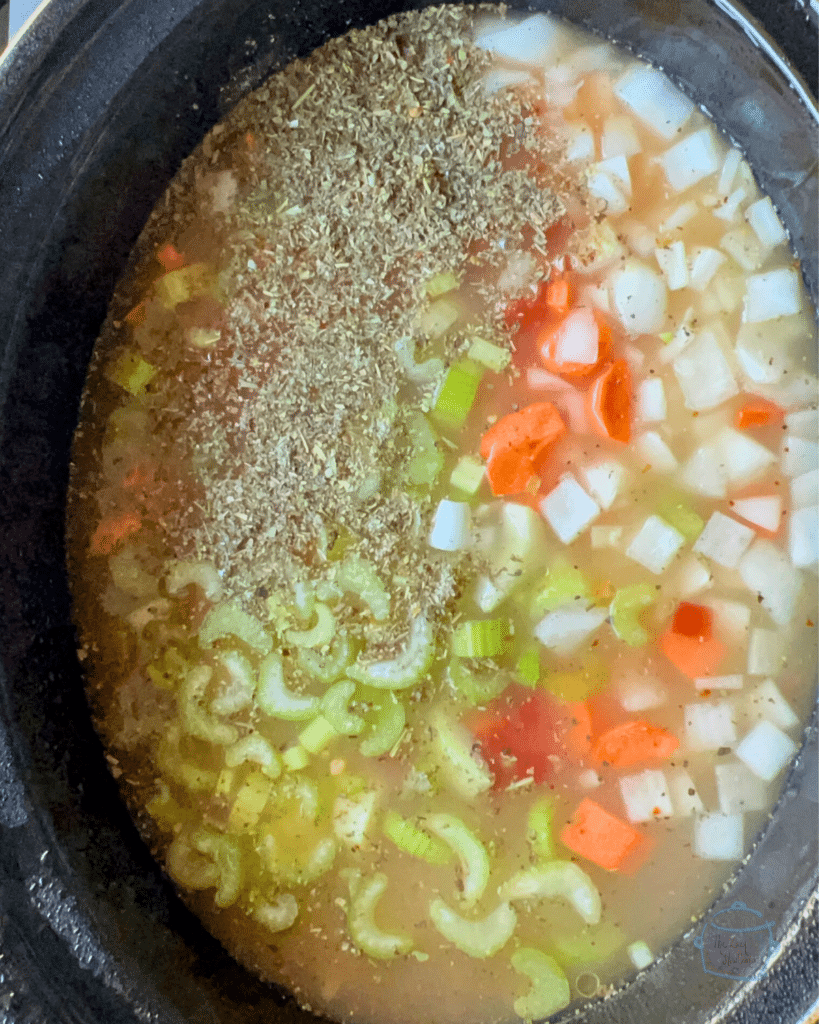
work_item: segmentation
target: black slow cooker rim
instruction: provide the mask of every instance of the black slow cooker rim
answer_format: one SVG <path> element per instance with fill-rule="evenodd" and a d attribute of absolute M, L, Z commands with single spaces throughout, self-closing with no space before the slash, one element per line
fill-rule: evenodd
<path fill-rule="evenodd" d="M 48 722 L 39 719 L 22 732 L 8 689 L 2 686 L 0 724 L 0 837 L 0 950 L 3 954 L 0 993 L 17 1020 L 78 1020 L 68 998 L 92 1015 L 84 1018 L 112 1024 L 140 1019 L 214 1021 L 223 1019 L 193 983 L 175 1006 L 141 983 L 141 973 L 130 952 L 99 946 L 99 935 L 116 933 L 97 880 L 79 876 L 77 864 L 90 858 L 68 826 L 56 818 L 68 808 L 90 812 L 81 795 L 69 794 L 64 804 L 42 791 L 30 744 L 33 727 L 48 730 Z M 129 76 L 127 57 L 137 58 L 145 38 L 163 39 L 201 6 L 201 0 L 182 0 L 171 8 L 157 0 L 130 0 L 125 5 L 106 0 L 51 0 L 28 34 L 0 67 L 0 169 L 14 145 L 14 126 L 30 123 L 39 95 L 57 82 L 82 82 L 82 68 L 77 66 L 78 45 L 110 36 L 118 40 L 123 65 L 111 68 L 99 95 L 88 95 L 85 110 L 64 113 L 74 134 L 46 136 L 30 150 L 31 181 L 19 184 L 21 209 L 27 187 L 36 191 L 38 181 L 63 172 L 80 178 L 88 165 L 80 143 Z M 777 1000 L 801 991 L 800 1006 L 787 999 L 795 1020 L 804 1015 L 816 992 L 802 982 L 816 977 L 817 917 L 810 893 L 816 889 L 816 870 L 791 904 L 803 908 L 793 916 L 796 934 L 769 973 L 766 985 L 743 985 L 717 1019 L 759 1023 L 781 1019 Z M 38 671 L 52 672 L 56 658 L 73 658 L 73 641 L 60 580 L 49 565 L 45 584 L 59 591 L 17 610 L 16 646 L 3 650 L 6 674 L 25 663 L 32 686 Z M 167 899 L 169 908 L 160 914 L 162 927 L 196 933 L 204 951 L 186 963 L 193 975 L 208 969 L 224 973 L 226 985 L 244 987 L 250 998 L 261 998 L 267 990 L 231 968 L 208 937 L 200 933 L 147 858 L 136 857 L 144 880 L 115 905 Z M 6 267 L 0 294 L 9 301 L 41 267 L 14 258 L 14 239 L 0 233 L 0 265 Z M 31 987 L 37 964 L 35 941 L 45 944 L 68 994 L 65 1001 L 51 989 L 47 995 Z M 792 781 L 815 765 L 816 718 L 786 793 L 786 801 L 799 799 Z M 16 366 L 15 344 L 4 348 L 0 387 L 5 412 L 9 407 L 8 387 Z M 119 833 L 133 828 L 123 812 L 100 825 L 116 851 Z M 0 318 L 5 343 L 25 336 L 20 316 Z M 19 563 L 4 551 L 0 580 L 5 588 Z M 78 391 L 83 366 L 65 365 L 60 369 Z M 322 38 L 313 24 L 302 25 L 302 44 Z M 0 480 L 5 487 L 14 487 L 7 461 L 0 462 Z M 635 998 L 647 999 L 653 990 L 649 972 Z M 201 134 L 206 119 L 219 113 L 211 108 L 198 120 L 191 137 Z M 328 27 L 339 32 L 350 22 L 341 11 Z M 96 793 L 119 803 L 109 779 Z M 193 101 L 201 91 L 195 83 L 186 85 L 185 99 Z M 52 692 L 48 711 L 80 705 L 56 702 Z M 349 20 L 362 24 L 360 7 L 349 8 Z M 307 1019 L 282 1008 L 282 1020 Z M 3 444 L 9 441 L 9 418 L 3 421 Z M 12 539 L 24 554 L 28 536 Z M 7 525 L 7 504 L 0 504 L 0 521 Z M 67 766 L 62 782 L 80 777 Z M 91 748 L 97 742 L 90 732 L 82 734 Z M 815 127 L 819 115 L 807 99 Z M 225 79 L 226 103 L 234 95 Z M 604 1010 L 598 1020 L 616 1020 Z M 92 758 L 103 763 L 98 745 Z M 104 863 L 115 868 L 115 853 Z M 790 88 L 805 89 L 796 79 Z M 184 150 L 184 130 L 177 142 Z"/>

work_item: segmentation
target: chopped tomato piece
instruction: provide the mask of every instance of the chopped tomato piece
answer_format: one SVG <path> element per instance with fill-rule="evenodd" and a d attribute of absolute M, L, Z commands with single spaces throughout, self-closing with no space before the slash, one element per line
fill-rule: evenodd
<path fill-rule="evenodd" d="M 757 426 L 764 426 L 783 422 L 785 410 L 780 406 L 763 398 L 755 397 L 738 408 L 735 415 L 735 425 L 737 429 L 744 430 Z"/>
<path fill-rule="evenodd" d="M 156 257 L 166 273 L 185 266 L 185 256 L 177 250 L 173 244 L 169 242 L 164 246 L 157 250 Z"/>
<path fill-rule="evenodd" d="M 560 838 L 564 845 L 577 854 L 608 870 L 616 870 L 636 851 L 643 841 L 642 835 L 630 825 L 609 812 L 589 798 L 584 798 L 578 806 L 571 822 L 563 828 Z"/>

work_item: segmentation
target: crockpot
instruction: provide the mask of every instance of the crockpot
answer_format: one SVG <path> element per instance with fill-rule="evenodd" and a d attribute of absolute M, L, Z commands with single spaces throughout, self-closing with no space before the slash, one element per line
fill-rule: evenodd
<path fill-rule="evenodd" d="M 414 3 L 360 0 L 265 0 L 52 0 L 0 67 L 0 837 L 0 1022 L 24 1024 L 306 1024 L 317 1019 L 238 966 L 188 912 L 149 855 L 125 810 L 90 722 L 72 624 L 64 560 L 63 527 L 70 443 L 88 360 L 114 285 L 147 215 L 182 160 L 238 99 L 275 70 L 328 38 Z M 767 827 L 721 897 L 674 947 L 612 996 L 570 1008 L 559 1017 L 596 1024 L 803 1023 L 817 1000 L 817 732 L 815 715 Z M 726 0 L 546 0 L 532 3 L 608 36 L 659 65 L 710 114 L 746 155 L 789 229 L 813 302 L 817 303 L 816 136 L 819 113 L 808 89 L 764 33 Z M 768 937 L 765 965 L 750 978 L 708 972 L 702 948 L 713 931 L 744 907 Z M 815 62 L 815 28 L 804 18 L 792 41 L 807 69 Z"/>

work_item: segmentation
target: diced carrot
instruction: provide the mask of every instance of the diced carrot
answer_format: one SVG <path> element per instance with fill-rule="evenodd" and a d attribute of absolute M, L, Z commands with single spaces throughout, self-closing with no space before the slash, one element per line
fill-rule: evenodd
<path fill-rule="evenodd" d="M 626 359 L 618 359 L 604 368 L 587 393 L 586 403 L 588 416 L 594 428 L 600 435 L 625 443 L 630 440 L 631 400 L 632 387 L 630 370 Z"/>
<path fill-rule="evenodd" d="M 532 458 L 516 449 L 497 446 L 490 454 L 486 464 L 486 476 L 494 496 L 522 494 L 529 491 L 530 482 L 536 479 Z"/>
<path fill-rule="evenodd" d="M 135 513 L 129 512 L 114 515 L 103 519 L 98 526 L 89 542 L 89 550 L 92 555 L 104 555 L 111 554 L 127 537 L 141 529 L 141 518 Z"/>
<path fill-rule="evenodd" d="M 725 646 L 713 633 L 713 612 L 708 608 L 683 601 L 677 608 L 670 624 L 659 640 L 661 649 L 668 659 L 684 674 L 694 678 L 712 675 L 724 658 L 726 651 Z"/>
<path fill-rule="evenodd" d="M 607 870 L 617 870 L 643 842 L 643 836 L 630 825 L 613 815 L 591 799 L 585 797 L 578 806 L 571 822 L 564 827 L 560 835 L 561 842 L 575 853 Z"/>
<path fill-rule="evenodd" d="M 125 321 L 133 326 L 139 326 L 145 321 L 146 315 L 146 306 L 144 301 L 139 303 L 126 314 Z"/>
<path fill-rule="evenodd" d="M 536 346 L 543 363 L 550 372 L 569 378 L 585 377 L 592 373 L 607 357 L 611 344 L 611 332 L 607 323 L 596 311 L 583 307 L 573 309 L 555 326 L 546 326 L 538 334 Z"/>
<path fill-rule="evenodd" d="M 572 291 L 570 283 L 567 277 L 560 275 L 549 278 L 545 292 L 545 301 L 548 308 L 561 315 L 568 313 L 572 299 Z"/>
<path fill-rule="evenodd" d="M 156 257 L 158 261 L 166 272 L 182 268 L 185 264 L 185 259 L 182 253 L 177 250 L 173 244 L 169 242 L 164 246 L 157 250 Z"/>
<path fill-rule="evenodd" d="M 565 425 L 556 407 L 548 402 L 533 403 L 501 418 L 483 435 L 480 446 L 480 455 L 487 460 L 487 476 L 494 495 L 518 494 L 525 491 L 530 480 L 535 473 L 535 461 L 565 432 Z"/>
<path fill-rule="evenodd" d="M 779 405 L 760 397 L 755 397 L 738 408 L 735 414 L 735 425 L 737 429 L 744 430 L 757 426 L 764 426 L 782 422 L 786 411 Z"/>
<path fill-rule="evenodd" d="M 641 720 L 627 722 L 610 730 L 600 737 L 595 745 L 593 753 L 596 760 L 618 767 L 623 767 L 648 761 L 669 758 L 680 744 L 678 738 L 665 729 Z"/>

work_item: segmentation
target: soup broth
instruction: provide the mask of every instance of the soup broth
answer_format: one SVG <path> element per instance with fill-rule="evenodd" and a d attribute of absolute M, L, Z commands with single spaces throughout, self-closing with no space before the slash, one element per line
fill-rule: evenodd
<path fill-rule="evenodd" d="M 188 903 L 238 960 L 332 1019 L 399 1024 L 533 1020 L 605 991 L 650 963 L 702 913 L 751 847 L 779 793 L 812 701 L 816 669 L 817 438 L 815 321 L 786 232 L 741 155 L 662 73 L 546 15 L 501 19 L 493 8 L 443 7 L 403 14 L 331 42 L 245 98 L 184 165 L 141 236 L 95 351 L 75 442 L 68 530 L 75 608 L 90 694 L 111 765 L 143 834 Z"/>

